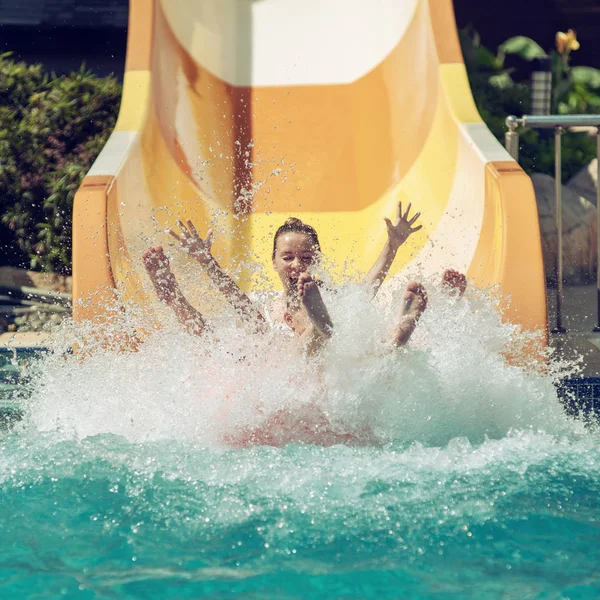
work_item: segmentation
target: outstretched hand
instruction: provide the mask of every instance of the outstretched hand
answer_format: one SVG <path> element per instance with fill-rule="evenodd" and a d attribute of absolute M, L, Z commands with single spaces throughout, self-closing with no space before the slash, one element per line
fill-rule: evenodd
<path fill-rule="evenodd" d="M 201 238 L 191 220 L 187 220 L 187 228 L 179 219 L 177 223 L 181 230 L 181 236 L 171 229 L 167 232 L 180 243 L 183 250 L 198 261 L 201 265 L 208 265 L 212 258 L 211 251 L 213 230 L 209 229 L 205 239 Z"/>
<path fill-rule="evenodd" d="M 413 225 L 419 217 L 421 213 L 417 212 L 413 217 L 409 219 L 411 204 L 409 204 L 404 215 L 402 209 L 402 203 L 399 201 L 398 206 L 397 221 L 395 225 L 387 218 L 383 218 L 386 224 L 388 236 L 388 240 L 391 248 L 395 251 L 407 240 L 409 236 L 422 228 L 422 224 L 414 228 Z"/>

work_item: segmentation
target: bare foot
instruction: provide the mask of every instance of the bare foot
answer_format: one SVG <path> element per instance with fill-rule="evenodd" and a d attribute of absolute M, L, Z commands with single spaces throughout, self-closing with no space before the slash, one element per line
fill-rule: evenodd
<path fill-rule="evenodd" d="M 411 336 L 421 315 L 427 307 L 427 295 L 425 290 L 422 285 L 416 282 L 410 282 L 408 286 L 403 298 L 403 306 L 393 332 L 392 340 L 393 346 L 401 346 L 407 343 Z"/>
<path fill-rule="evenodd" d="M 177 296 L 178 286 L 175 278 L 170 269 L 170 264 L 169 260 L 161 246 L 157 246 L 151 248 L 142 255 L 144 265 L 155 288 L 158 298 L 169 306 L 173 304 Z"/>
<path fill-rule="evenodd" d="M 458 293 L 458 297 L 461 297 L 465 292 L 467 285 L 467 280 L 465 275 L 454 269 L 446 269 L 443 274 L 442 279 L 442 287 L 449 292 L 453 292 L 456 290 Z"/>
<path fill-rule="evenodd" d="M 298 279 L 297 288 L 301 303 L 304 306 L 311 321 L 318 331 L 325 337 L 330 337 L 333 327 L 332 323 L 316 282 L 312 278 L 309 273 L 302 273 Z"/>

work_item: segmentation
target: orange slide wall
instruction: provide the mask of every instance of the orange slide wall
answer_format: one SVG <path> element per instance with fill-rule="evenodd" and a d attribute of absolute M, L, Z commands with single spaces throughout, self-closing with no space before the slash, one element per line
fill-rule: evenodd
<path fill-rule="evenodd" d="M 505 301 L 505 318 L 546 335 L 545 289 L 537 212 L 531 181 L 489 132 L 475 108 L 458 42 L 451 0 L 385 0 L 375 3 L 356 0 L 305 0 L 300 8 L 294 0 L 131 0 L 129 35 L 123 98 L 116 128 L 82 185 L 75 199 L 73 245 L 75 319 L 102 319 L 105 305 L 114 297 L 154 307 L 156 302 L 141 264 L 141 252 L 151 244 L 167 243 L 165 230 L 179 219 L 192 219 L 203 233 L 211 225 L 217 230 L 214 252 L 246 289 L 271 285 L 274 276 L 269 265 L 273 231 L 289 216 L 298 216 L 319 230 L 324 252 L 340 270 L 368 271 L 386 238 L 381 217 L 394 215 L 398 200 L 421 212 L 422 229 L 401 248 L 392 273 L 415 270 L 426 276 L 450 266 L 466 272 L 473 285 L 496 286 Z M 184 292 L 201 307 L 205 296 L 202 282 L 187 282 Z M 185 268 L 185 256 L 175 260 L 174 269 Z"/>

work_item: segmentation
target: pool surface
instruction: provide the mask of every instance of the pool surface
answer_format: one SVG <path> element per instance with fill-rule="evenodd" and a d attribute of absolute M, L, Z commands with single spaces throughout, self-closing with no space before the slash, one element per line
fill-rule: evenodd
<path fill-rule="evenodd" d="M 85 360 L 56 351 L 27 362 L 22 381 L 15 381 L 19 366 L 2 360 L 4 403 L 17 396 L 23 418 L 0 436 L 0 589 L 3 598 L 250 598 L 597 599 L 600 595 L 600 444 L 593 425 L 567 415 L 558 398 L 553 377 L 506 364 L 499 343 L 519 334 L 496 321 L 492 313 L 465 303 L 445 313 L 442 307 L 424 316 L 410 351 L 363 355 L 380 334 L 374 319 L 372 341 L 340 318 L 339 335 L 321 364 L 292 361 L 276 341 L 233 340 L 210 348 L 173 330 L 151 339 L 135 354 L 99 352 Z M 341 445 L 326 447 L 290 441 L 282 447 L 257 446 L 235 449 L 223 442 L 225 432 L 260 421 L 260 416 L 283 407 L 311 406 L 319 402 L 337 429 L 370 429 L 375 441 L 365 447 Z"/>

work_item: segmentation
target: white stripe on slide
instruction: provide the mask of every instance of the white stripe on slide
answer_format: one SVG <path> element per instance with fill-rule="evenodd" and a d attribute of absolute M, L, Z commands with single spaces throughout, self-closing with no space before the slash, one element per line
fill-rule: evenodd
<path fill-rule="evenodd" d="M 120 131 L 112 133 L 107 142 L 87 174 L 87 176 L 116 176 L 136 139 L 138 134 L 134 131 Z"/>
<path fill-rule="evenodd" d="M 513 159 L 502 145 L 491 132 L 484 123 L 468 123 L 459 125 L 467 139 L 472 141 L 474 149 L 484 162 L 501 161 L 512 161 Z"/>
<path fill-rule="evenodd" d="M 427 277 L 440 274 L 444 268 L 453 268 L 465 273 L 474 257 L 480 235 L 483 218 L 485 199 L 485 175 L 484 164 L 479 156 L 473 154 L 476 150 L 475 146 L 468 135 L 461 131 L 455 177 L 446 209 L 435 230 L 431 234 L 426 244 L 406 268 L 409 273 L 413 271 L 422 276 Z"/>
<path fill-rule="evenodd" d="M 203 68 L 232 85 L 247 86 L 344 84 L 355 81 L 376 67 L 397 45 L 408 27 L 421 0 L 160 0 L 161 7 L 172 30 L 181 44 Z"/>

